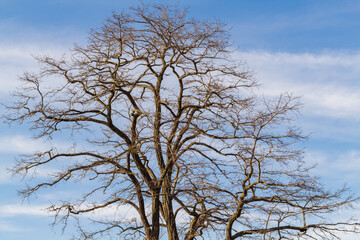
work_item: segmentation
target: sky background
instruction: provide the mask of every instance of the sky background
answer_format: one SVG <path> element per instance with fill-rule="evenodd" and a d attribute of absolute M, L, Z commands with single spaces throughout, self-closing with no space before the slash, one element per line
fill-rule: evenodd
<path fill-rule="evenodd" d="M 310 138 L 303 145 L 305 149 L 305 160 L 311 164 L 316 162 L 319 166 L 313 171 L 329 189 L 334 189 L 347 183 L 355 195 L 360 195 L 360 14 L 360 1 L 302 0 L 180 0 L 172 1 L 182 7 L 189 7 L 189 15 L 199 19 L 218 19 L 228 24 L 231 29 L 233 45 L 237 50 L 234 56 L 247 63 L 248 67 L 262 85 L 259 90 L 264 96 L 276 96 L 283 92 L 289 92 L 301 97 L 304 104 L 302 115 L 296 122 Z M 60 56 L 75 44 L 85 44 L 90 29 L 100 27 L 106 17 L 110 16 L 113 11 L 118 12 L 131 6 L 137 5 L 139 1 L 109 0 L 31 0 L 0 0 L 0 102 L 9 104 L 10 98 L 9 91 L 14 90 L 19 83 L 18 78 L 24 71 L 36 71 L 38 66 L 31 56 L 46 54 L 50 56 Z M 9 240 L 28 240 L 67 239 L 72 228 L 62 235 L 60 226 L 51 227 L 53 218 L 42 210 L 62 194 L 67 194 L 66 190 L 61 188 L 41 192 L 34 198 L 24 201 L 16 194 L 26 184 L 17 177 L 13 177 L 5 170 L 14 164 L 16 156 L 23 153 L 30 153 L 35 149 L 45 149 L 48 143 L 33 141 L 28 126 L 8 125 L 0 123 L 0 239 Z M 359 210 L 351 211 L 359 217 Z M 355 239 L 350 236 L 343 239 Z"/>

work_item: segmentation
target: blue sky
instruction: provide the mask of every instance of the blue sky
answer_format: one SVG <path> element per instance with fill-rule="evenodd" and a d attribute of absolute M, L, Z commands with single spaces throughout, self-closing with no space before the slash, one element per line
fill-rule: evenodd
<path fill-rule="evenodd" d="M 235 56 L 246 62 L 262 86 L 258 89 L 264 96 L 274 96 L 286 91 L 302 97 L 304 104 L 302 115 L 298 121 L 304 132 L 310 134 L 309 140 L 304 144 L 306 151 L 304 159 L 310 163 L 318 163 L 318 167 L 313 172 L 321 177 L 322 181 L 331 189 L 346 183 L 350 186 L 355 194 L 360 195 L 360 122 L 360 4 L 358 0 L 316 0 L 270 0 L 180 0 L 174 2 L 183 7 L 189 7 L 189 15 L 201 19 L 211 19 L 216 18 L 227 23 L 231 29 L 233 45 L 238 48 Z M 138 1 L 110 0 L 31 0 L 0 0 L 0 100 L 5 103 L 9 101 L 9 92 L 19 84 L 17 78 L 23 71 L 36 71 L 37 66 L 31 55 L 47 54 L 51 56 L 60 56 L 75 43 L 85 43 L 90 28 L 100 27 L 104 19 L 114 11 L 120 11 L 138 3 Z M 42 210 L 61 193 L 67 194 L 65 189 L 52 190 L 41 192 L 36 198 L 23 202 L 15 192 L 25 185 L 18 178 L 10 176 L 5 169 L 14 164 L 14 158 L 22 153 L 28 153 L 37 148 L 42 149 L 46 147 L 46 142 L 34 142 L 26 126 L 21 126 L 0 124 L 0 239 L 13 240 L 25 240 L 66 239 L 67 233 L 61 235 L 61 227 L 51 228 L 52 218 Z M 352 213 L 359 215 L 359 210 Z M 354 239 L 350 236 L 343 239 Z"/>

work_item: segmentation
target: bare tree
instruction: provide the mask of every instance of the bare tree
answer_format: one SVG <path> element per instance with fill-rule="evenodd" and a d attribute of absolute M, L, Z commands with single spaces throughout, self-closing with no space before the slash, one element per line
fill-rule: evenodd
<path fill-rule="evenodd" d="M 349 206 L 357 199 L 348 196 L 345 188 L 335 192 L 327 192 L 316 178 L 312 177 L 302 159 L 302 151 L 293 144 L 304 138 L 296 127 L 292 126 L 292 119 L 296 116 L 300 104 L 297 98 L 287 94 L 271 99 L 258 98 L 251 90 L 258 85 L 242 63 L 233 60 L 228 30 L 224 24 L 216 21 L 199 21 L 186 17 L 186 12 L 173 6 L 158 5 L 149 7 L 143 6 L 132 9 L 130 14 L 115 14 L 107 20 L 101 29 L 92 31 L 87 46 L 72 49 L 69 56 L 58 60 L 47 56 L 37 58 L 44 68 L 37 74 L 26 73 L 22 78 L 24 86 L 16 92 L 17 102 L 9 107 L 13 113 L 7 116 L 8 121 L 30 122 L 37 138 L 50 138 L 69 134 L 77 146 L 68 149 L 54 148 L 21 158 L 14 169 L 15 173 L 25 174 L 44 166 L 57 166 L 58 172 L 45 180 L 26 189 L 21 193 L 27 197 L 45 188 L 59 185 L 69 181 L 90 181 L 92 187 L 78 199 L 65 199 L 48 209 L 55 213 L 56 220 L 66 222 L 72 216 L 81 216 L 104 209 L 127 209 L 136 213 L 132 217 L 114 214 L 114 218 L 95 219 L 97 229 L 89 230 L 79 227 L 79 239 L 111 238 L 117 236 L 121 239 L 227 239 L 333 239 L 338 232 L 358 232 L 357 223 L 349 221 L 339 222 L 329 220 L 327 214 Z"/>

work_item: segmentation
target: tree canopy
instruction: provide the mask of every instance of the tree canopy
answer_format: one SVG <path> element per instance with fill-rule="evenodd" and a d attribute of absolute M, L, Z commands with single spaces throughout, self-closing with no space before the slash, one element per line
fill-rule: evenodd
<path fill-rule="evenodd" d="M 358 232 L 357 223 L 350 220 L 342 222 L 332 221 L 326 215 L 353 204 L 357 199 L 348 194 L 345 188 L 332 192 L 326 190 L 310 172 L 302 157 L 302 150 L 296 143 L 305 138 L 293 123 L 301 104 L 298 98 L 286 93 L 276 98 L 267 98 L 256 95 L 254 89 L 258 87 L 256 80 L 241 61 L 233 58 L 234 49 L 229 40 L 229 31 L 223 23 L 216 21 L 201 21 L 187 17 L 186 11 L 170 5 L 155 5 L 134 7 L 129 13 L 113 14 L 100 29 L 92 30 L 87 45 L 74 47 L 68 55 L 60 59 L 43 56 L 37 58 L 43 68 L 37 73 L 25 73 L 22 78 L 24 84 L 15 94 L 17 101 L 10 108 L 12 113 L 6 117 L 10 121 L 29 122 L 37 138 L 54 138 L 60 135 L 69 135 L 77 145 L 69 149 L 56 146 L 45 151 L 23 156 L 13 169 L 15 173 L 26 174 L 44 166 L 57 166 L 57 173 L 21 191 L 26 198 L 45 188 L 59 185 L 69 181 L 91 182 L 91 188 L 77 199 L 63 199 L 48 209 L 55 214 L 57 221 L 67 223 L 68 219 L 74 217 L 80 219 L 78 239 L 114 238 L 119 239 L 187 239 L 332 239 L 340 232 Z M 82 215 L 108 208 L 131 210 L 134 216 L 123 216 L 120 211 L 104 219 L 94 218 L 94 228 L 81 227 Z"/>

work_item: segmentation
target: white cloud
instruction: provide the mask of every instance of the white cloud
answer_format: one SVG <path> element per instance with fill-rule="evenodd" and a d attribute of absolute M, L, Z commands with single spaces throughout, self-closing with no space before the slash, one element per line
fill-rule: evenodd
<path fill-rule="evenodd" d="M 47 55 L 56 57 L 63 56 L 61 55 L 67 52 L 67 48 L 60 46 L 53 46 L 45 44 L 41 45 L 40 42 L 38 45 L 32 44 L 5 45 L 0 43 L 0 94 L 5 95 L 12 91 L 22 83 L 18 79 L 25 71 L 32 72 L 37 72 L 40 67 L 37 62 L 32 56 Z"/>
<path fill-rule="evenodd" d="M 0 153 L 13 153 L 30 154 L 39 151 L 45 151 L 50 150 L 53 146 L 59 149 L 63 149 L 67 150 L 75 147 L 80 148 L 70 141 L 66 141 L 43 139 L 34 139 L 29 136 L 23 135 L 7 135 L 5 136 L 0 136 Z M 82 146 L 87 146 L 85 142 Z"/>
<path fill-rule="evenodd" d="M 121 217 L 121 219 L 126 219 L 130 221 L 140 221 L 140 218 L 138 212 L 132 207 L 128 205 L 113 205 L 106 207 L 84 215 L 85 216 L 91 217 L 96 219 L 116 217 Z M 150 208 L 151 210 L 151 206 L 149 204 L 148 209 Z M 91 205 L 86 206 L 91 208 Z"/>
<path fill-rule="evenodd" d="M 305 104 L 304 113 L 310 115 L 343 119 L 360 119 L 360 80 L 360 53 L 333 52 L 318 54 L 300 53 L 302 54 L 280 53 L 256 52 L 239 52 L 236 57 L 246 60 L 250 68 L 255 70 L 255 75 L 263 85 L 261 86 L 259 91 L 268 96 L 275 96 L 286 91 L 291 92 L 302 97 Z"/>
<path fill-rule="evenodd" d="M 308 151 L 305 156 L 305 161 L 310 164 L 317 163 L 317 167 L 312 171 L 316 174 L 319 175 L 328 181 L 334 181 L 341 185 L 344 183 L 348 183 L 353 190 L 356 191 L 360 188 L 357 183 L 360 181 L 360 174 L 359 176 L 360 168 L 360 151 L 355 149 L 340 153 L 329 153 L 317 151 Z"/>
<path fill-rule="evenodd" d="M 72 148 L 71 142 L 55 141 L 35 140 L 28 136 L 24 135 L 8 135 L 4 136 L 0 136 L 0 185 L 3 184 L 19 183 L 20 179 L 18 175 L 13 176 L 9 169 L 13 168 L 15 164 L 14 159 L 14 155 L 23 154 L 32 154 L 38 151 L 46 151 L 50 150 L 53 145 L 57 149 L 63 149 L 67 150 Z M 53 175 L 60 170 L 53 166 L 38 167 L 37 169 L 29 170 L 28 176 L 36 178 L 47 178 L 51 175 Z"/>
<path fill-rule="evenodd" d="M 40 217 L 49 216 L 51 215 L 45 210 L 47 206 L 43 205 L 30 205 L 12 204 L 9 204 L 5 205 L 0 205 L 0 232 L 20 232 L 29 231 L 33 230 L 29 228 L 24 226 L 15 225 L 12 220 L 8 220 L 11 218 L 15 218 L 23 216 L 36 216 Z"/>
<path fill-rule="evenodd" d="M 34 140 L 28 137 L 21 135 L 16 135 L 12 136 L 1 136 L 0 139 L 0 152 L 6 152 L 27 153 L 32 153 L 36 151 L 46 150 L 49 146 L 47 143 Z"/>
<path fill-rule="evenodd" d="M 47 216 L 51 215 L 45 209 L 49 206 L 43 205 L 26 205 L 14 204 L 10 204 L 8 205 L 0 205 L 0 217 L 2 218 L 9 217 L 13 217 L 18 215 L 43 216 Z"/>
<path fill-rule="evenodd" d="M 360 151 L 356 150 L 352 150 L 350 151 L 349 151 L 340 155 L 339 156 L 334 164 L 334 168 L 338 169 L 345 172 L 356 172 L 357 177 L 360 177 L 358 173 L 360 172 Z"/>
<path fill-rule="evenodd" d="M 32 27 L 16 22 L 16 19 L 0 19 L 0 73 L 0 95 L 6 95 L 9 91 L 13 91 L 20 83 L 18 79 L 25 71 L 38 72 L 39 66 L 36 60 L 34 60 L 32 56 L 37 56 L 46 55 L 54 57 L 60 57 L 65 53 L 73 46 L 74 41 L 84 41 L 84 31 L 67 27 L 59 29 L 40 29 Z"/>

